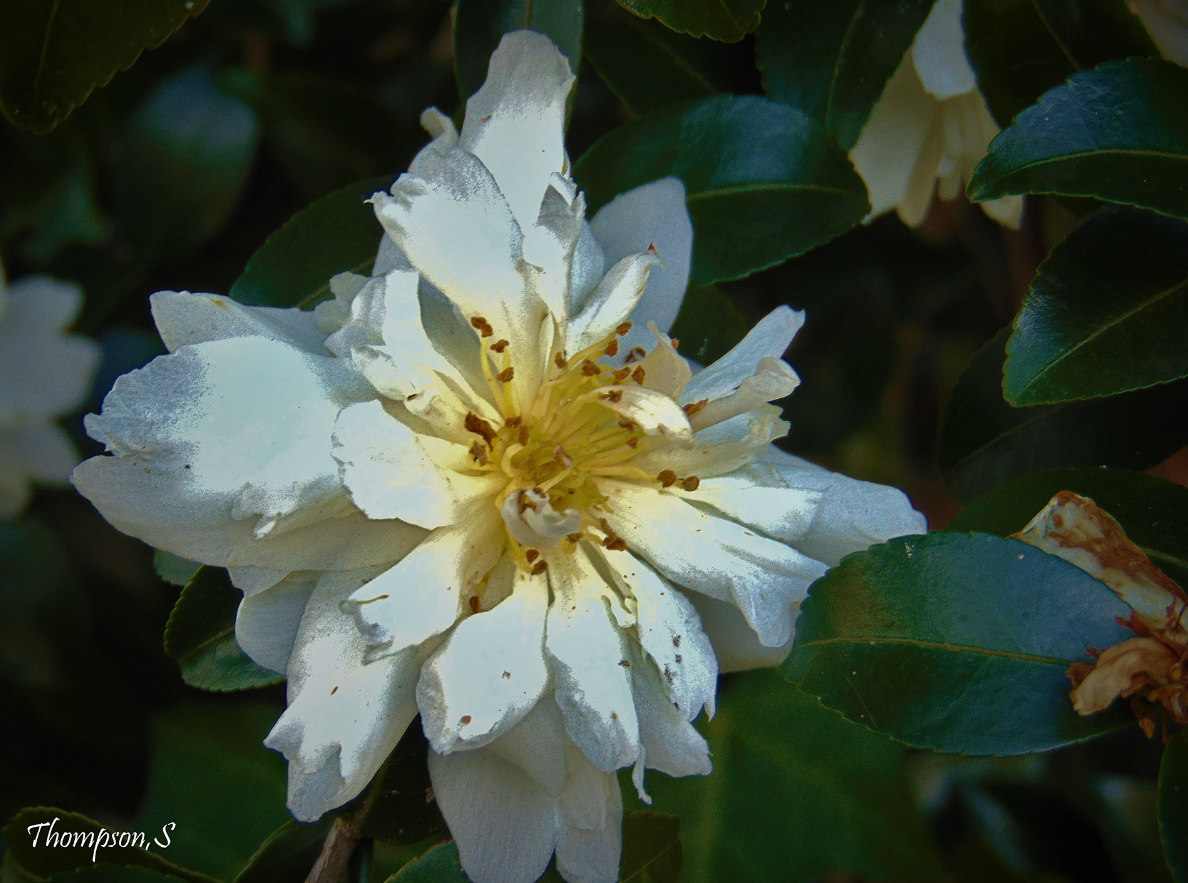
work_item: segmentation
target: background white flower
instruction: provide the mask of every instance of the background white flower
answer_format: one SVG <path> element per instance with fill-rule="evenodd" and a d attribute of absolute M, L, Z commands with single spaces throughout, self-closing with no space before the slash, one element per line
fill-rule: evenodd
<path fill-rule="evenodd" d="M 539 33 L 505 35 L 459 132 L 435 109 L 422 118 L 434 138 L 374 208 L 387 233 L 370 278 L 344 273 L 331 281 L 335 299 L 310 312 L 245 307 L 218 296 L 163 292 L 153 296 L 153 314 L 170 354 L 119 380 L 87 430 L 116 456 L 94 458 L 78 468 L 73 481 L 113 524 L 161 549 L 228 569 L 245 594 L 235 632 L 252 659 L 288 676 L 288 708 L 266 740 L 289 760 L 289 806 L 299 819 L 313 819 L 359 795 L 418 712 L 430 744 L 433 788 L 469 876 L 480 883 L 535 880 L 555 853 L 559 870 L 570 882 L 617 880 L 622 806 L 615 770 L 631 765 L 641 795 L 645 767 L 683 776 L 710 772 L 707 745 L 690 721 L 713 710 L 718 670 L 772 664 L 785 654 L 807 586 L 845 553 L 926 527 L 900 491 L 847 479 L 783 454 L 770 444 L 788 429 L 770 402 L 792 392 L 799 380 L 781 357 L 804 318 L 784 306 L 767 317 L 727 356 L 694 376 L 667 336 L 687 284 L 693 235 L 680 181 L 666 178 L 621 195 L 587 223 L 563 145 L 564 105 L 574 77 L 565 58 Z"/>
<path fill-rule="evenodd" d="M 100 354 L 97 344 L 85 338 L 65 333 L 82 306 L 82 290 L 77 285 L 41 276 L 24 278 L 8 289 L 0 266 L 0 384 L 0 519 L 14 517 L 26 506 L 34 482 L 64 484 L 80 458 L 67 434 L 53 421 L 79 407 L 88 395 Z"/>
<path fill-rule="evenodd" d="M 943 199 L 956 199 L 999 130 L 977 85 L 975 74 L 965 53 L 960 0 L 937 0 L 895 75 L 890 79 L 849 155 L 867 187 L 874 217 L 894 208 L 907 226 L 918 226 L 926 216 L 934 194 Z M 1020 195 L 980 203 L 987 215 L 1010 228 L 1018 228 L 1023 205 Z"/>
<path fill-rule="evenodd" d="M 1181 65 L 1188 66 L 1188 2 L 1184 0 L 1130 0 L 1131 9 L 1139 16 L 1154 42 L 1164 57 Z"/>

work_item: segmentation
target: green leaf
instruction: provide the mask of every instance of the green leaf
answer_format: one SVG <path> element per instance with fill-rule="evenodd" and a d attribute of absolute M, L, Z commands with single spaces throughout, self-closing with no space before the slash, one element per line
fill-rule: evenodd
<path fill-rule="evenodd" d="M 221 229 L 238 203 L 252 165 L 259 136 L 259 122 L 254 111 L 246 103 L 219 88 L 205 70 L 193 68 L 166 81 L 153 92 L 132 121 L 117 170 L 116 201 L 121 226 L 140 249 L 152 255 L 179 258 L 198 249 Z"/>
<path fill-rule="evenodd" d="M 835 134 L 844 149 L 852 148 L 891 75 L 895 72 L 933 6 L 933 0 L 909 0 L 894 4 L 879 0 L 844 0 L 825 3 L 800 0 L 773 4 L 765 13 L 757 35 L 756 51 L 766 93 L 771 98 L 798 108 Z"/>
<path fill-rule="evenodd" d="M 637 811 L 626 814 L 623 825 L 623 839 L 619 883 L 677 883 L 682 867 L 682 849 L 679 835 L 680 819 L 675 816 L 659 812 Z"/>
<path fill-rule="evenodd" d="M 100 4 L 83 0 L 21 0 L 0 5 L 0 109 L 12 124 L 40 133 L 49 132 L 85 101 L 95 87 L 106 85 L 117 71 L 129 69 L 145 49 L 159 46 L 190 17 L 201 13 L 209 0 L 109 0 Z"/>
<path fill-rule="evenodd" d="M 8 855 L 26 872 L 39 880 L 64 872 L 91 868 L 96 857 L 107 865 L 132 865 L 163 873 L 190 883 L 214 883 L 213 878 L 179 866 L 142 847 L 154 847 L 154 837 L 162 837 L 159 830 L 150 831 L 108 827 L 85 816 L 50 807 L 24 808 L 6 824 L 1 832 L 8 849 Z M 126 831 L 137 845 L 120 847 L 110 841 Z M 47 848 L 47 838 L 52 834 L 56 837 L 52 847 Z M 68 845 L 61 839 L 67 832 L 70 836 Z M 30 832 L 30 826 L 45 825 Z"/>
<path fill-rule="evenodd" d="M 966 191 L 977 202 L 1011 194 L 1040 193 L 1087 197 L 1150 208 L 1169 215 L 1188 218 L 1188 114 L 1184 113 L 1185 96 L 1188 92 L 1188 69 L 1161 59 L 1130 58 L 1079 73 L 1041 97 L 1039 103 L 1021 112 L 1014 124 L 996 136 L 987 155 L 977 167 Z"/>
<path fill-rule="evenodd" d="M 100 864 L 90 867 L 82 867 L 77 870 L 59 873 L 49 878 L 54 883 L 176 883 L 176 877 L 147 867 Z"/>
<path fill-rule="evenodd" d="M 1073 73 L 1134 55 L 1154 55 L 1158 54 L 1145 30 L 1123 0 L 963 0 L 963 19 L 966 51 L 992 115 L 1002 127 L 1007 127 L 1018 113 L 1035 102 L 1042 93 L 1063 83 Z"/>
<path fill-rule="evenodd" d="M 373 782 L 353 804 L 349 804 L 344 811 L 350 813 L 366 801 L 372 801 L 361 827 L 363 835 L 398 844 L 414 844 L 434 836 L 448 836 L 448 829 L 433 798 L 428 768 L 428 744 L 418 717 L 406 730 L 378 775 L 383 781 Z"/>
<path fill-rule="evenodd" d="M 230 290 L 230 297 L 244 304 L 279 307 L 310 306 L 330 295 L 329 279 L 336 274 L 345 271 L 370 272 L 383 233 L 370 205 L 364 201 L 374 193 L 391 185 L 393 178 L 386 176 L 360 181 L 325 196 L 295 215 L 255 252 Z"/>
<path fill-rule="evenodd" d="M 1019 541 L 986 535 L 939 532 L 900 539 L 849 556 L 812 586 L 798 621 L 796 644 L 781 669 L 791 681 L 847 717 L 914 747 L 973 755 L 1010 755 L 1041 751 L 1080 741 L 1117 728 L 1129 718 L 1124 707 L 1083 718 L 1073 712 L 1066 673 L 1070 663 L 1084 659 L 1087 646 L 1110 647 L 1131 636 L 1113 617 L 1128 615 L 1129 608 L 1103 584 L 1073 565 Z"/>
<path fill-rule="evenodd" d="M 320 853 L 323 842 L 334 820 L 334 816 L 326 815 L 316 823 L 306 824 L 291 820 L 287 821 L 263 842 L 234 879 L 234 883 L 303 883 Z"/>
<path fill-rule="evenodd" d="M 1091 215 L 1056 246 L 1039 268 L 1015 321 L 1004 370 L 1004 393 L 1009 402 L 1017 406 L 1050 403 L 1109 395 L 1143 388 L 1188 376 L 1188 350 L 1183 345 L 1188 336 L 1188 222 L 1124 206 L 1109 206 Z"/>
<path fill-rule="evenodd" d="M 821 879 L 831 872 L 846 878 L 910 880 L 925 883 L 939 879 L 939 863 L 915 806 L 903 763 L 904 749 L 890 740 L 849 722 L 787 684 L 774 671 L 756 671 L 725 679 L 714 719 L 699 725 L 710 745 L 715 770 L 710 776 L 676 779 L 650 772 L 646 784 L 656 809 L 680 816 L 685 883 L 766 883 L 770 881 Z M 624 775 L 624 800 L 634 803 L 634 790 Z"/>
<path fill-rule="evenodd" d="M 240 648 L 235 639 L 235 617 L 243 594 L 232 585 L 226 571 L 220 568 L 202 567 L 194 575 L 184 589 L 168 620 L 164 635 L 165 652 L 180 663 L 183 680 L 190 686 L 218 692 L 247 689 L 281 682 L 285 676 L 258 666 Z"/>
<path fill-rule="evenodd" d="M 388 879 L 387 883 L 470 883 L 469 879 L 462 870 L 456 845 L 452 840 L 435 847 L 420 857 L 410 862 Z"/>
<path fill-rule="evenodd" d="M 865 187 L 844 152 L 824 128 L 798 110 L 754 96 L 716 96 L 624 125 L 598 141 L 575 165 L 574 175 L 589 197 L 592 212 L 619 193 L 671 174 L 683 180 L 687 191 L 687 203 L 695 231 L 691 281 L 699 286 L 744 276 L 810 250 L 857 225 L 869 210 Z"/>
<path fill-rule="evenodd" d="M 454 28 L 454 62 L 459 94 L 464 101 L 476 92 L 486 80 L 490 58 L 505 33 L 520 29 L 531 29 L 548 35 L 570 62 L 570 66 L 576 73 L 582 50 L 583 0 L 458 0 Z"/>
<path fill-rule="evenodd" d="M 626 11 L 613 0 L 587 0 L 584 45 L 585 55 L 601 78 L 633 115 L 641 116 L 671 104 L 708 97 L 716 92 L 731 91 L 732 72 L 729 52 L 722 44 L 677 33 L 654 20 L 642 19 Z"/>
<path fill-rule="evenodd" d="M 1014 409 L 1003 399 L 1001 382 L 1009 327 L 1003 329 L 977 353 L 954 389 L 942 415 L 936 456 L 947 487 L 957 499 L 967 501 L 1024 474 L 1062 467 L 1101 466 L 1146 469 L 1159 463 L 1188 443 L 1188 429 L 1182 417 L 1188 407 L 1188 382 L 1183 381 L 1101 399 Z"/>
<path fill-rule="evenodd" d="M 767 0 L 618 0 L 619 4 L 642 18 L 656 18 L 671 29 L 697 37 L 704 36 L 726 42 L 737 42 L 760 25 L 760 15 Z"/>
<path fill-rule="evenodd" d="M 724 355 L 747 334 L 751 327 L 731 299 L 714 287 L 690 286 L 687 290 L 678 315 L 670 331 L 671 336 L 680 341 L 682 353 L 703 365 L 709 365 Z"/>
<path fill-rule="evenodd" d="M 1084 468 L 1055 470 L 1020 477 L 978 498 L 957 516 L 947 528 L 952 531 L 979 531 L 1005 537 L 1022 530 L 1058 491 L 1069 490 L 1093 500 L 1119 522 L 1126 534 L 1153 562 L 1181 585 L 1188 585 L 1188 488 L 1157 477 L 1118 468 Z"/>
<path fill-rule="evenodd" d="M 1158 813 L 1160 833 L 1166 861 L 1177 883 L 1188 883 L 1188 733 L 1182 731 L 1169 741 L 1165 749 L 1159 773 Z"/>
<path fill-rule="evenodd" d="M 152 732 L 153 759 L 144 804 L 136 824 L 140 830 L 159 832 L 171 822 L 169 856 L 173 861 L 224 880 L 231 880 L 274 831 L 292 817 L 286 807 L 286 766 L 283 756 L 264 747 L 263 740 L 278 718 L 281 709 L 260 703 L 233 703 L 221 698 L 197 697 L 155 717 Z"/>
<path fill-rule="evenodd" d="M 187 585 L 201 566 L 201 565 L 162 550 L 154 550 L 154 568 L 161 579 L 166 582 L 175 586 L 182 587 Z"/>

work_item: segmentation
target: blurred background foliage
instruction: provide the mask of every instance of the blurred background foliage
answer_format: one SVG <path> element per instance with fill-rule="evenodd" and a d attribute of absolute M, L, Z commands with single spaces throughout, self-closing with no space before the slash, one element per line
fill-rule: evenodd
<path fill-rule="evenodd" d="M 856 86 L 852 116 L 824 110 L 773 57 L 789 45 L 811 55 L 813 45 L 785 19 L 810 4 L 586 0 L 532 6 L 409 0 L 181 0 L 154 7 L 111 0 L 145 31 L 111 41 L 158 47 L 141 55 L 118 50 L 50 96 L 21 93 L 21 68 L 32 63 L 19 28 L 49 4 L 0 3 L 0 99 L 10 120 L 0 125 L 0 248 L 9 280 L 40 272 L 81 283 L 87 302 L 75 328 L 102 343 L 104 358 L 86 411 L 96 411 L 115 378 L 165 351 L 154 333 L 146 296 L 159 289 L 223 292 L 255 304 L 316 297 L 325 267 L 291 260 L 298 248 L 330 250 L 339 270 L 370 259 L 380 231 L 359 199 L 394 179 L 427 140 L 417 119 L 428 105 L 459 117 L 508 21 L 526 14 L 580 65 L 567 146 L 594 206 L 651 174 L 648 151 L 663 155 L 664 118 L 713 95 L 764 96 L 799 105 L 822 137 L 850 146 L 899 56 L 862 59 L 883 77 L 869 96 Z M 974 498 L 1022 474 L 1072 465 L 1151 468 L 1164 484 L 1186 480 L 1183 389 L 1161 386 L 1137 405 L 1093 403 L 1017 416 L 1000 396 L 1005 337 L 1042 260 L 1099 203 L 1051 195 L 1029 195 L 1021 230 L 1003 229 L 967 200 L 936 201 L 921 227 L 910 230 L 891 213 L 863 226 L 862 186 L 847 164 L 831 173 L 853 199 L 833 206 L 755 204 L 720 221 L 718 209 L 692 210 L 704 248 L 674 333 L 687 356 L 709 363 L 779 303 L 808 311 L 808 321 L 787 355 L 804 383 L 783 405 L 793 428 L 784 447 L 834 470 L 903 488 L 941 530 Z M 111 528 L 72 490 L 41 488 L 24 518 L 0 525 L 0 819 L 27 807 L 58 806 L 119 830 L 155 831 L 177 822 L 166 864 L 126 855 L 123 880 L 301 881 L 314 861 L 327 826 L 294 824 L 284 807 L 284 762 L 260 743 L 285 703 L 281 684 L 217 696 L 201 690 L 200 653 L 228 640 L 216 623 L 166 653 L 161 634 L 189 573 Z M 652 809 L 680 816 L 680 845 L 664 816 L 629 816 L 623 879 L 673 881 L 683 861 L 684 881 L 990 881 L 1112 883 L 1170 880 L 1156 824 L 1156 781 L 1164 748 L 1122 715 L 1099 740 L 1018 758 L 969 758 L 910 748 L 833 713 L 771 671 L 724 676 L 718 716 L 704 725 L 717 770 L 707 779 L 676 781 L 651 773 Z M 1074 71 L 1151 48 L 1137 22 L 1113 29 L 1109 2 L 1049 4 L 1077 14 L 1069 53 L 1057 54 L 1023 3 L 966 2 L 966 19 L 981 22 L 969 48 L 994 114 L 1003 124 Z M 380 785 L 386 821 L 352 869 L 357 881 L 461 879 L 423 774 L 424 741 L 414 724 Z M 798 121 L 759 146 L 738 122 L 772 107 L 757 98 L 696 105 L 721 138 L 786 159 L 805 130 Z M 41 817 L 29 811 L 6 829 L 5 883 L 65 874 L 103 878 L 102 868 L 22 853 L 12 835 Z M 1042 427 L 993 462 L 984 450 L 1012 420 Z M 259 255 L 256 251 L 296 213 L 348 187 L 312 210 L 323 226 L 290 227 Z M 83 3 L 53 2 L 81 30 L 97 26 Z M 841 3 L 817 16 L 822 32 L 863 4 Z M 82 432 L 80 412 L 66 424 L 86 456 L 101 452 Z M 1059 454 L 1072 437 L 1105 440 L 1080 457 Z M 979 509 L 963 526 L 1005 535 L 1023 524 L 996 529 Z M 690 17 L 682 32 L 632 13 Z M 40 63 L 78 50 L 68 43 L 44 47 Z M 1188 765 L 1180 736 L 1165 761 Z M 905 49 L 929 6 L 924 2 L 901 43 Z M 1164 544 L 1173 565 L 1184 539 Z"/>

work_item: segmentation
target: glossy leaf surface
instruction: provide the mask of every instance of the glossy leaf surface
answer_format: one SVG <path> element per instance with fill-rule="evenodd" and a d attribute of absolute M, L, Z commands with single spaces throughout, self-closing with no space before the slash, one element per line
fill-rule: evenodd
<path fill-rule="evenodd" d="M 1183 381 L 1101 399 L 1021 408 L 1012 407 L 1002 397 L 1002 372 L 1009 329 L 1004 329 L 977 353 L 954 389 L 942 415 L 937 457 L 947 487 L 959 500 L 970 500 L 1019 476 L 1048 469 L 1085 466 L 1117 466 L 1132 469 L 1147 469 L 1159 463 L 1188 443 L 1188 423 L 1182 418 L 1188 405 L 1188 382 Z"/>
<path fill-rule="evenodd" d="M 1109 395 L 1147 387 L 1188 376 L 1188 243 L 1188 222 L 1125 206 L 1109 206 L 1087 217 L 1042 263 L 1014 323 L 1014 331 L 1007 345 L 1004 388 L 1007 400 L 1016 405 L 1042 404 Z"/>
<path fill-rule="evenodd" d="M 184 589 L 170 616 L 165 632 L 164 641 L 166 652 L 180 664 L 184 681 L 191 686 L 218 692 L 247 689 L 280 682 L 284 676 L 258 666 L 240 648 L 235 639 L 235 617 L 243 594 L 232 585 L 225 569 L 202 567 L 194 575 Z"/>
<path fill-rule="evenodd" d="M 327 815 L 315 823 L 301 823 L 294 820 L 287 821 L 263 841 L 244 867 L 234 878 L 234 883 L 303 883 L 319 855 L 325 838 L 333 821 L 333 816 Z"/>
<path fill-rule="evenodd" d="M 617 0 L 623 7 L 644 18 L 655 17 L 671 29 L 699 37 L 704 35 L 716 40 L 735 42 L 756 29 L 760 23 L 760 17 L 767 0 Z"/>
<path fill-rule="evenodd" d="M 757 35 L 757 54 L 767 96 L 798 108 L 833 132 L 845 149 L 852 148 L 890 76 L 895 72 L 931 9 L 934 0 L 912 0 L 895 4 L 872 0 L 840 0 L 824 4 L 799 0 L 789 3 L 774 3 L 765 13 Z"/>
<path fill-rule="evenodd" d="M 684 180 L 695 233 L 691 281 L 700 285 L 741 277 L 810 250 L 856 225 L 869 210 L 864 186 L 842 149 L 823 127 L 794 108 L 752 96 L 717 96 L 625 125 L 601 139 L 578 162 L 573 173 L 588 194 L 593 211 L 624 191 L 671 174 Z"/>
<path fill-rule="evenodd" d="M 968 184 L 968 195 L 977 202 L 1011 194 L 1042 193 L 1087 197 L 1150 208 L 1169 215 L 1188 218 L 1188 114 L 1184 113 L 1185 96 L 1188 92 L 1188 69 L 1161 59 L 1130 58 L 1074 75 L 1068 82 L 1045 93 L 1037 104 L 1020 113 L 1015 123 L 997 136 Z"/>
<path fill-rule="evenodd" d="M 936 532 L 926 536 L 902 538 L 850 556 L 812 586 L 797 624 L 797 642 L 780 670 L 800 688 L 851 719 L 917 748 L 974 755 L 1011 755 L 1047 750 L 1117 729 L 1130 713 L 1126 707 L 1083 718 L 1073 711 L 1065 672 L 1071 662 L 1085 659 L 1086 646 L 1109 647 L 1132 635 L 1113 619 L 1130 611 L 1106 586 L 1074 566 L 1019 541 L 978 534 Z"/>
<path fill-rule="evenodd" d="M 330 295 L 329 278 L 347 270 L 367 274 L 373 264 L 382 235 L 382 230 L 367 199 L 374 193 L 387 188 L 393 182 L 387 176 L 360 181 L 329 194 L 295 215 L 257 250 L 231 289 L 230 296 L 241 303 L 277 307 L 309 306 Z"/>
<path fill-rule="evenodd" d="M 157 47 L 191 17 L 202 12 L 210 0 L 109 0 L 100 4 L 84 0 L 21 0 L 0 5 L 0 108 L 11 123 L 42 134 L 51 130 L 87 99 L 94 88 L 106 85 L 117 71 L 129 68 L 145 49 Z"/>

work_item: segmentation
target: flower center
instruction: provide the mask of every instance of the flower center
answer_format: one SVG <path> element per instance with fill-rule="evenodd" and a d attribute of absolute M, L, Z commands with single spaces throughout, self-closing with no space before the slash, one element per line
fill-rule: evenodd
<path fill-rule="evenodd" d="M 648 435 L 614 409 L 624 396 L 623 385 L 643 385 L 647 376 L 642 366 L 635 364 L 645 351 L 637 349 L 628 354 L 625 366 L 616 369 L 597 363 L 600 358 L 619 354 L 619 338 L 630 330 L 631 322 L 621 323 L 612 334 L 571 357 L 560 351 L 553 355 L 535 400 L 523 407 L 514 390 L 515 369 L 506 339 L 492 342 L 493 328 L 480 316 L 470 321 L 480 334 L 483 369 L 503 418 L 499 426 L 470 413 L 464 427 L 476 437 L 468 450 L 476 470 L 503 473 L 509 480 L 495 502 L 508 528 L 513 560 L 525 570 L 540 573 L 546 566 L 538 551 L 555 547 L 571 552 L 583 538 L 599 542 L 611 549 L 626 549 L 624 540 L 616 536 L 598 510 L 607 499 L 597 483 L 600 478 L 643 481 L 667 487 L 679 481 L 671 469 L 654 476 L 629 463 L 638 454 L 670 443 L 661 435 Z M 695 489 L 699 480 L 694 475 L 683 480 L 686 490 Z"/>

